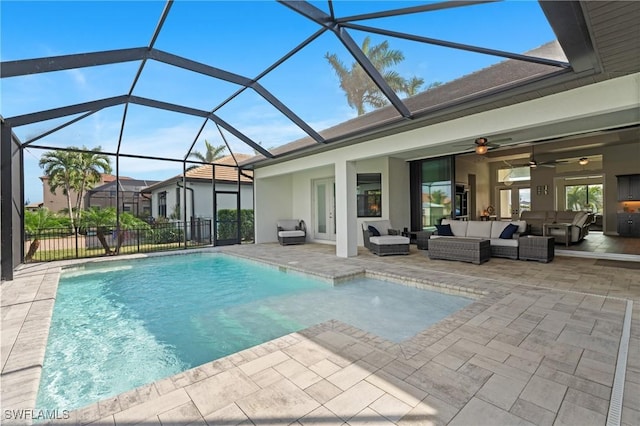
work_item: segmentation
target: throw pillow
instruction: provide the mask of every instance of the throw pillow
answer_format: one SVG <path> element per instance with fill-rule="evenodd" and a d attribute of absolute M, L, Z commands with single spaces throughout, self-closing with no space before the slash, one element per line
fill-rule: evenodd
<path fill-rule="evenodd" d="M 373 226 L 369 225 L 368 227 L 368 231 L 374 236 L 376 237 L 381 236 L 380 232 Z"/>
<path fill-rule="evenodd" d="M 454 236 L 453 232 L 452 232 L 450 224 L 445 224 L 447 225 L 436 225 L 437 231 L 437 235 L 442 236 Z"/>
<path fill-rule="evenodd" d="M 502 232 L 499 237 L 501 239 L 512 239 L 514 233 L 518 230 L 518 226 L 514 224 L 510 224 L 506 226 Z"/>

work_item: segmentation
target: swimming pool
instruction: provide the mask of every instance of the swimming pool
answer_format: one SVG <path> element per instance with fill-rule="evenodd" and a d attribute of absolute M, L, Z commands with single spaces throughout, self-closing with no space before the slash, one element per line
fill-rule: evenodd
<path fill-rule="evenodd" d="M 73 409 L 222 357 L 327 320 L 336 319 L 395 342 L 406 340 L 430 325 L 471 303 L 471 299 L 412 288 L 373 279 L 360 278 L 335 286 L 302 274 L 283 272 L 273 267 L 216 253 L 201 253 L 112 262 L 107 265 L 92 265 L 64 272 L 59 284 L 36 407 L 46 408 Z"/>

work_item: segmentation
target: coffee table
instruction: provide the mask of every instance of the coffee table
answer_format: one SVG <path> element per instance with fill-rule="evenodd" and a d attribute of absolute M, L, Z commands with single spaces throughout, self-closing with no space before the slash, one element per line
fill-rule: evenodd
<path fill-rule="evenodd" d="M 490 241 L 486 239 L 480 239 L 453 237 L 438 237 L 440 238 L 430 239 L 428 250 L 430 259 L 434 259 L 455 260 L 469 262 L 476 264 L 480 264 L 490 260 L 491 254 Z"/>

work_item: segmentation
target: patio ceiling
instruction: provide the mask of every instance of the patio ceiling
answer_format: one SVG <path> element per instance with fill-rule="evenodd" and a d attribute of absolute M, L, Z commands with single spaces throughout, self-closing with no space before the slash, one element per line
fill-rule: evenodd
<path fill-rule="evenodd" d="M 640 70 L 640 49 L 636 23 L 640 17 L 640 2 L 540 2 L 536 17 L 529 15 L 516 18 L 515 26 L 498 19 L 505 10 L 515 16 L 518 2 L 467 1 L 443 2 L 381 2 L 283 1 L 273 2 L 166 2 L 162 8 L 154 1 L 131 6 L 119 2 L 120 15 L 127 16 L 123 25 L 107 15 L 91 29 L 97 33 L 95 49 L 77 52 L 70 46 L 56 46 L 50 50 L 65 53 L 56 56 L 7 59 L 13 50 L 4 48 L 0 72 L 3 85 L 2 116 L 26 148 L 63 149 L 75 139 L 69 136 L 92 116 L 110 122 L 111 133 L 104 136 L 104 152 L 122 157 L 184 161 L 195 148 L 201 150 L 204 138 L 228 145 L 230 152 L 257 153 L 256 160 L 283 159 L 311 151 L 354 143 L 388 133 L 414 128 L 543 96 Z M 449 69 L 443 82 L 425 74 L 423 88 L 436 81 L 443 84 L 410 96 L 393 89 L 361 48 L 367 35 L 377 44 L 384 40 L 406 52 L 409 60 L 438 51 L 452 63 L 428 64 Z M 352 114 L 322 115 L 322 111 L 347 110 L 343 92 L 334 98 L 321 96 L 327 89 L 310 83 L 323 80 L 339 93 L 338 83 L 322 53 L 336 52 L 344 63 L 357 62 L 385 98 L 385 104 L 357 117 Z M 117 82 L 101 91 L 110 95 L 96 98 L 65 93 L 60 79 L 79 69 L 85 79 L 118 76 Z M 499 67 L 523 73 L 488 89 L 479 78 L 478 70 Z M 33 96 L 31 85 L 48 89 L 39 95 L 52 107 L 38 111 L 22 110 L 22 98 Z M 137 126 L 162 127 L 151 155 L 148 147 L 133 135 Z M 523 30 L 549 37 L 538 44 L 506 43 L 525 22 L 531 26 Z M 111 45 L 109 38 L 113 30 L 125 33 L 129 46 Z M 238 34 L 255 26 L 264 38 L 249 41 Z M 2 31 L 3 47 L 21 43 L 18 35 Z M 479 23 L 480 31 L 465 39 L 461 27 Z M 500 135 L 515 141 L 547 136 L 533 132 L 529 135 Z M 545 49 L 542 45 L 555 37 L 561 49 Z M 230 44 L 232 54 L 216 52 L 216 44 Z M 66 24 L 62 15 L 59 28 L 72 32 L 74 23 Z M 177 136 L 167 123 L 188 129 Z M 439 30 L 433 22 L 444 21 L 451 30 Z M 3 21 L 13 19 L 3 4 Z M 58 105 L 59 100 L 77 99 L 74 104 Z M 209 31 L 197 27 L 204 22 L 213 25 Z M 611 117 L 603 126 L 615 124 L 618 117 Z M 146 28 L 149 43 L 141 47 Z M 86 7 L 86 3 L 69 3 L 76 8 Z M 184 24 L 199 15 L 203 20 Z M 212 39 L 201 35 L 211 31 Z"/>

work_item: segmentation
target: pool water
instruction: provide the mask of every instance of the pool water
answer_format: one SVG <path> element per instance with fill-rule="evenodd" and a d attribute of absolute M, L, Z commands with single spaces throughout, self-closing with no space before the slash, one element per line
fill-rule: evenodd
<path fill-rule="evenodd" d="M 37 403 L 39 409 L 73 409 L 222 357 L 327 320 L 336 319 L 395 342 L 402 342 L 443 318 L 471 303 L 471 299 L 418 289 L 367 278 L 357 279 L 335 286 L 302 274 L 282 272 L 276 268 L 220 254 L 202 253 L 151 258 L 86 267 L 64 272 L 59 283 Z"/>

